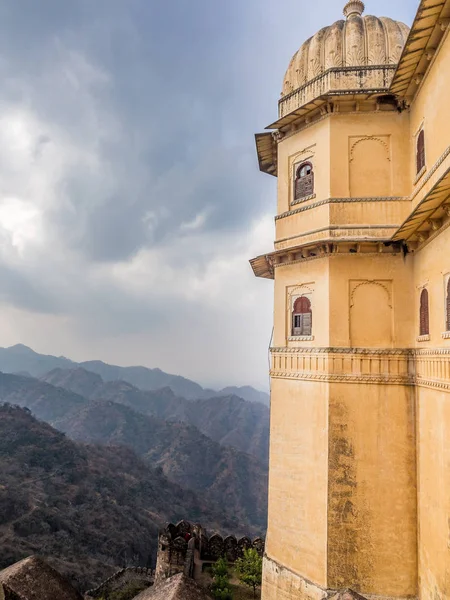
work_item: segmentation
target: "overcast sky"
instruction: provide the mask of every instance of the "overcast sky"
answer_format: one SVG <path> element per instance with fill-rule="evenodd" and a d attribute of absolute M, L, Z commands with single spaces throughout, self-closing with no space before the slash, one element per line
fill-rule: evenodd
<path fill-rule="evenodd" d="M 292 55 L 307 37 L 341 17 L 344 0 L 11 0 L 0 1 L 0 346 L 24 343 L 38 351 L 79 360 L 98 359 L 121 365 L 141 364 L 185 375 L 207 385 L 250 384 L 267 389 L 267 353 L 272 327 L 272 281 L 255 279 L 247 260 L 272 248 L 275 202 L 275 179 L 258 171 L 253 135 L 275 120 L 283 76 Z M 390 16 L 411 24 L 418 0 L 367 1 L 367 13 Z"/>

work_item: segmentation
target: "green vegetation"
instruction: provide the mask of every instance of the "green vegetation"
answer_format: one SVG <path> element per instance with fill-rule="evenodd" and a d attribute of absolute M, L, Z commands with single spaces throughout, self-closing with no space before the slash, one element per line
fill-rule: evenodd
<path fill-rule="evenodd" d="M 212 566 L 213 582 L 211 588 L 211 592 L 214 598 L 221 600 L 232 600 L 232 589 L 230 583 L 230 576 L 228 566 L 226 559 L 222 557 Z"/>
<path fill-rule="evenodd" d="M 253 597 L 256 598 L 256 589 L 261 586 L 262 574 L 262 559 L 256 550 L 252 548 L 244 550 L 244 556 L 236 561 L 235 567 L 235 571 L 240 581 L 253 589 Z"/>

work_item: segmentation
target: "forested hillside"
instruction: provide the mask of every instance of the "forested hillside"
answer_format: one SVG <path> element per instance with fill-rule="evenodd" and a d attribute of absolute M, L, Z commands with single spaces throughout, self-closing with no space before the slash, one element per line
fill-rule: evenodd
<path fill-rule="evenodd" d="M 167 520 L 186 518 L 204 523 L 212 529 L 245 532 L 245 527 L 226 512 L 226 506 L 218 507 L 198 494 L 184 489 L 168 480 L 160 469 L 153 469 L 127 448 L 78 444 L 46 424 L 38 421 L 25 409 L 2 404 L 0 408 L 0 569 L 32 553 L 39 553 L 49 557 L 61 572 L 68 575 L 82 587 L 88 587 L 125 563 L 145 566 L 155 559 L 157 528 Z"/>

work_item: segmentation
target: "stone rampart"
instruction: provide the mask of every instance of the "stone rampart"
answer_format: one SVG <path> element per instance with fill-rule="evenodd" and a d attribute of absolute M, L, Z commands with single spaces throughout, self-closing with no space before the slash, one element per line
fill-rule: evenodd
<path fill-rule="evenodd" d="M 263 557 L 265 544 L 264 540 L 258 537 L 252 540 L 247 537 L 238 538 L 232 535 L 224 537 L 217 533 L 210 535 L 200 524 L 192 524 L 186 521 L 181 521 L 176 525 L 170 523 L 159 532 L 157 563 L 155 575 L 155 583 L 181 572 L 188 574 L 195 578 L 198 573 L 202 568 L 204 563 L 213 563 L 223 556 L 231 563 L 242 557 L 245 549 L 254 548 Z"/>
<path fill-rule="evenodd" d="M 153 585 L 154 581 L 155 572 L 151 569 L 136 567 L 121 568 L 97 587 L 87 591 L 85 595 L 85 599 L 88 600 L 105 597 L 114 592 L 121 589 L 130 584 L 136 584 L 141 583 L 148 586 Z"/>

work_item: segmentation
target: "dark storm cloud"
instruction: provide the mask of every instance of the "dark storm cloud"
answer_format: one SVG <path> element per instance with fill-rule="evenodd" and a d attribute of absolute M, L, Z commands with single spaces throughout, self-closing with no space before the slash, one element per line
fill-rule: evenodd
<path fill-rule="evenodd" d="M 204 211 L 207 215 L 203 227 L 210 230 L 245 229 L 256 208 L 261 211 L 263 180 L 254 180 L 256 168 L 252 138 L 239 142 L 239 124 L 246 114 L 239 115 L 235 124 L 229 121 L 227 112 L 236 105 L 239 92 L 233 88 L 233 64 L 229 51 L 230 40 L 239 38 L 243 12 L 234 4 L 201 1 L 194 3 L 179 0 L 168 3 L 133 0 L 127 3 L 117 0 L 100 1 L 54 2 L 48 0 L 38 3 L 26 0 L 3 7 L 3 24 L 7 35 L 1 40 L 0 49 L 9 60 L 3 75 L 26 75 L 22 98 L 12 83 L 7 87 L 17 100 L 30 103 L 39 116 L 61 126 L 82 144 L 84 135 L 100 129 L 94 145 L 102 160 L 101 173 L 85 167 L 73 168 L 60 186 L 67 201 L 52 208 L 52 221 L 64 237 L 93 260 L 125 260 L 141 247 L 156 245 L 169 236 L 181 235 L 180 226 L 191 221 Z M 91 66 L 71 63 L 76 50 Z M 118 136 L 109 136 L 107 130 L 112 120 L 119 129 Z M 89 73 L 91 67 L 102 74 L 106 80 Z M 77 77 L 86 77 L 77 90 Z M 235 131 L 235 141 L 228 141 Z"/>

